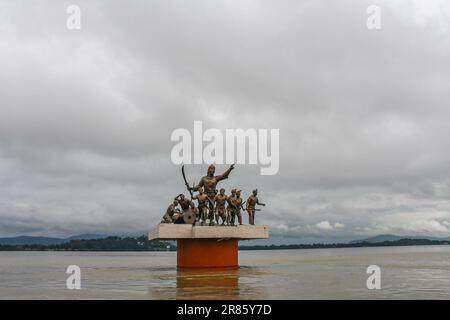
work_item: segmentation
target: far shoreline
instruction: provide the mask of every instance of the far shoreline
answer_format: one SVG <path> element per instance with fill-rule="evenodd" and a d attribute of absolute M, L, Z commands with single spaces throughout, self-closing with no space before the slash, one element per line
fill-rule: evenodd
<path fill-rule="evenodd" d="M 72 240 L 68 242 L 56 245 L 27 244 L 21 245 L 0 245 L 0 251 L 7 252 L 176 252 L 176 245 L 168 242 L 150 240 L 146 240 L 142 237 L 134 238 L 107 237 L 102 239 L 80 240 Z M 244 251 L 279 250 L 327 249 L 354 248 L 397 247 L 426 246 L 446 246 L 450 245 L 450 241 L 442 240 L 416 239 L 403 238 L 398 240 L 378 242 L 369 242 L 365 241 L 352 243 L 326 243 L 304 244 L 276 245 L 251 245 L 253 246 L 243 245 L 239 246 L 239 250 Z"/>

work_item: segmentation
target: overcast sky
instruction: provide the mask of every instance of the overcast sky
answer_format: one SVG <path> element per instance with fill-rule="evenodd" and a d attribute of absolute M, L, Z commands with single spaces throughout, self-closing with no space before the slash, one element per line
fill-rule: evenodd
<path fill-rule="evenodd" d="M 280 128 L 280 171 L 274 176 L 260 176 L 258 165 L 239 165 L 222 185 L 228 192 L 233 186 L 243 189 L 245 199 L 253 188 L 258 187 L 260 200 L 268 204 L 256 219 L 257 223 L 270 225 L 272 234 L 359 238 L 383 233 L 450 236 L 450 4 L 447 0 L 397 1 L 325 0 L 141 1 L 36 1 L 0 0 L 0 236 L 32 235 L 67 236 L 83 233 L 119 234 L 144 232 L 158 222 L 175 195 L 186 192 L 180 170 L 170 159 L 172 131 L 177 128 L 193 129 L 193 120 L 203 120 L 205 128 Z M 81 7 L 81 30 L 68 30 L 66 8 L 71 3 Z M 368 30 L 366 7 L 376 3 L 381 9 L 381 30 Z M 197 182 L 206 171 L 206 165 L 187 165 L 187 179 Z M 226 165 L 217 165 L 218 173 L 226 169 Z"/>

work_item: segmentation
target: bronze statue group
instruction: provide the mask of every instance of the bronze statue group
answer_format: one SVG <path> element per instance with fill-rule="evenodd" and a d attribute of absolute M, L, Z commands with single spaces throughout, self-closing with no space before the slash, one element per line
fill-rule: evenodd
<path fill-rule="evenodd" d="M 241 197 L 241 190 L 233 189 L 230 195 L 225 195 L 225 189 L 221 188 L 219 193 L 216 188 L 218 182 L 228 178 L 230 172 L 235 168 L 233 164 L 223 175 L 215 176 L 215 165 L 210 165 L 206 176 L 202 177 L 198 185 L 190 188 L 185 176 L 184 165 L 182 168 L 182 173 L 185 184 L 191 196 L 189 199 L 184 194 L 180 194 L 174 198 L 173 203 L 168 207 L 161 223 L 181 223 L 199 225 L 210 225 L 235 226 L 237 221 L 238 225 L 242 225 L 242 217 L 241 210 L 247 211 L 249 218 L 249 224 L 254 226 L 255 220 L 255 212 L 261 210 L 256 208 L 256 205 L 266 206 L 259 202 L 257 195 L 258 192 L 256 188 L 245 202 Z M 194 203 L 195 199 L 198 202 L 196 207 Z M 195 196 L 194 192 L 199 192 Z"/>

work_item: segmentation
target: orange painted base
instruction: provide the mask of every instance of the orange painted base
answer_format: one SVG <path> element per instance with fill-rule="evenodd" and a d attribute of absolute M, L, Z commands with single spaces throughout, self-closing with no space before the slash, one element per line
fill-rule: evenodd
<path fill-rule="evenodd" d="M 238 268 L 238 239 L 232 239 L 225 240 L 221 239 L 179 239 L 177 242 L 177 264 L 178 268 Z"/>

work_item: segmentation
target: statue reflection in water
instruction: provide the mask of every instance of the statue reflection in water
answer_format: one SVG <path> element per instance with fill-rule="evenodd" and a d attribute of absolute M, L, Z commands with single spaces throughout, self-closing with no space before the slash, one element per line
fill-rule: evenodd
<path fill-rule="evenodd" d="M 239 269 L 215 269 L 181 269 L 177 271 L 176 280 L 176 299 L 237 299 L 240 297 L 239 278 Z"/>
<path fill-rule="evenodd" d="M 247 267 L 240 267 L 237 269 L 220 269 L 216 268 L 210 269 L 181 269 L 177 271 L 176 282 L 176 299 L 263 299 L 265 295 L 257 280 L 263 274 L 257 268 Z"/>
<path fill-rule="evenodd" d="M 267 276 L 265 272 L 259 268 L 242 266 L 237 269 L 222 269 L 218 268 L 204 269 L 182 269 L 174 270 L 171 268 L 162 268 L 158 270 L 152 270 L 154 277 L 151 277 L 150 284 L 148 290 L 149 298 L 154 299 L 210 299 L 214 300 L 219 299 L 263 299 L 267 298 L 263 279 Z"/>

